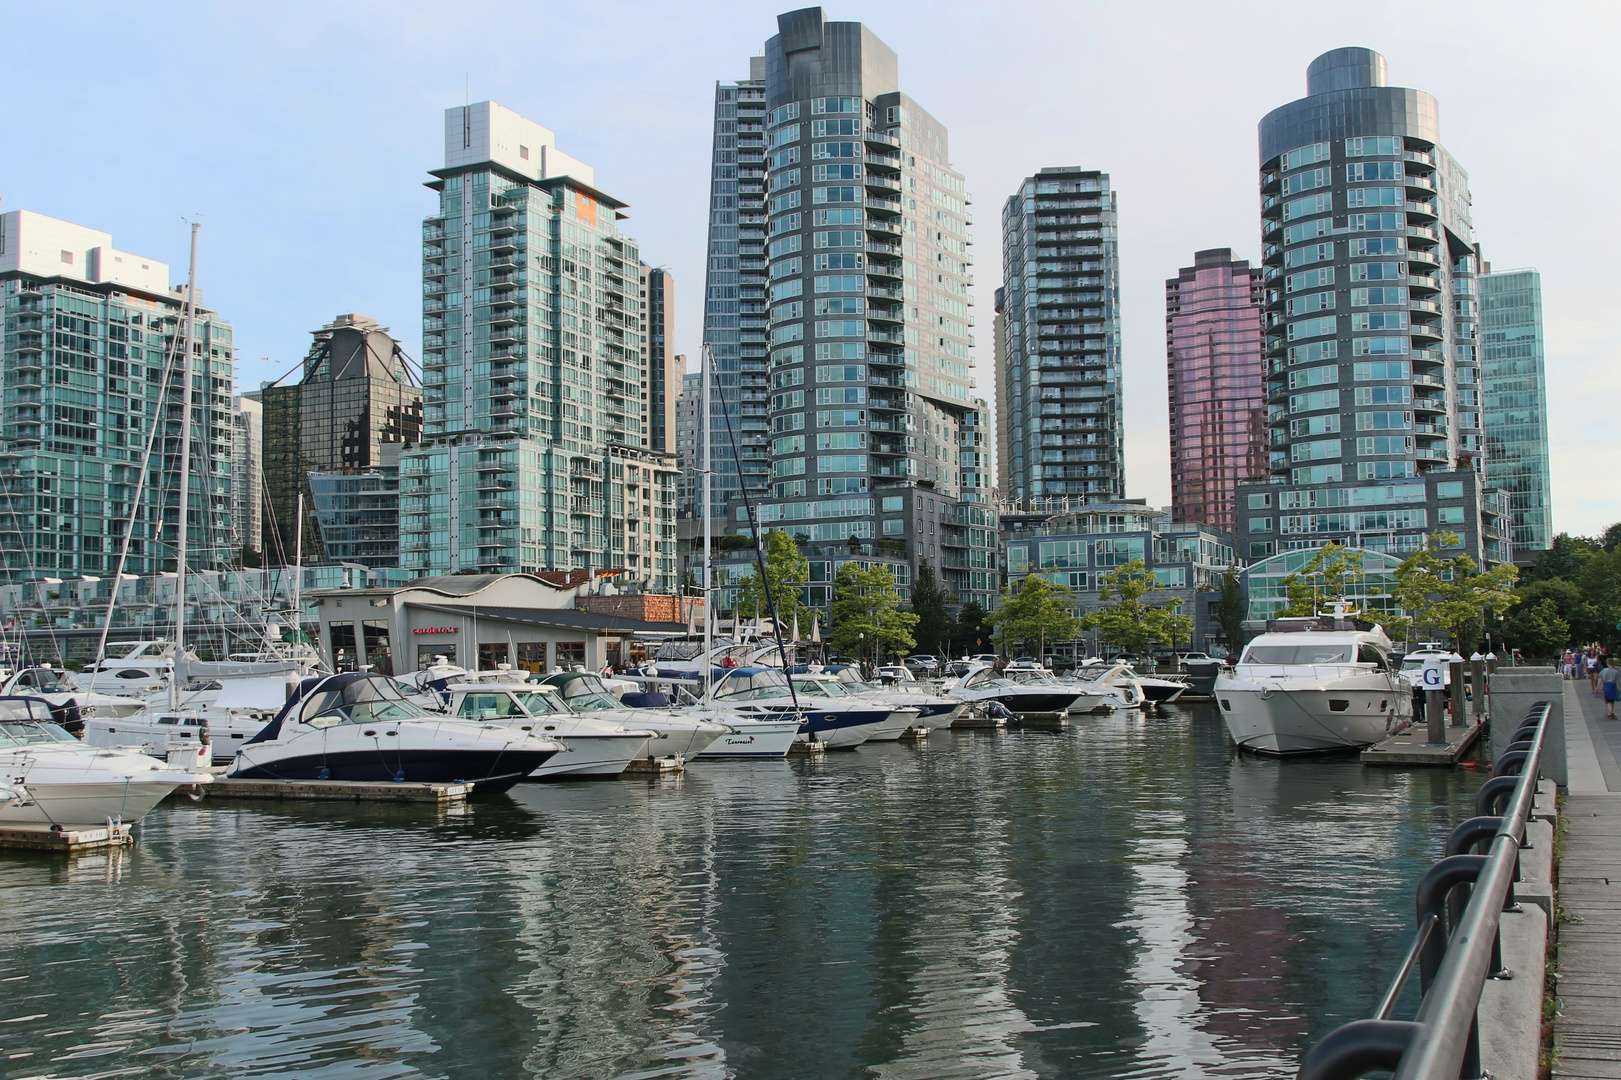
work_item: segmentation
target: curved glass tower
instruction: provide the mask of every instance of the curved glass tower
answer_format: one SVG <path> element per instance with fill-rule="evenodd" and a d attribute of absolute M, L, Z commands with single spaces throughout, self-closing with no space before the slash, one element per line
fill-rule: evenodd
<path fill-rule="evenodd" d="M 1392 552 L 1414 551 L 1437 526 L 1463 535 L 1465 550 L 1490 561 L 1508 558 L 1495 496 L 1483 497 L 1479 358 L 1477 352 L 1477 259 L 1467 175 L 1441 144 L 1436 100 L 1424 91 L 1386 85 L 1385 60 L 1369 49 L 1341 48 L 1321 55 L 1309 66 L 1307 96 L 1267 113 L 1259 125 L 1270 491 L 1247 493 L 1240 515 L 1241 552 L 1248 557 L 1333 541 Z"/>

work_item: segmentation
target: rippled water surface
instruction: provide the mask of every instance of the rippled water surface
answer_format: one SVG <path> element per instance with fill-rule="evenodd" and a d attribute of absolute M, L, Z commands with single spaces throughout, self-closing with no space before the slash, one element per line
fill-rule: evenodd
<path fill-rule="evenodd" d="M 1450 826 L 1468 815 L 1476 780 L 1468 771 L 1367 770 L 1352 760 L 1271 762 L 1233 756 L 1213 712 L 1172 706 L 1159 717 L 1088 717 L 1064 733 L 937 732 L 927 744 L 867 746 L 825 762 L 700 762 L 678 778 L 536 785 L 461 810 L 211 801 L 162 807 L 147 819 L 138 848 L 72 860 L 0 851 L 0 1077 L 554 1077 L 925 1078 L 1292 1076 L 1301 1047 L 1342 1021 L 1367 1015 L 1405 947 L 1413 886 Z"/>

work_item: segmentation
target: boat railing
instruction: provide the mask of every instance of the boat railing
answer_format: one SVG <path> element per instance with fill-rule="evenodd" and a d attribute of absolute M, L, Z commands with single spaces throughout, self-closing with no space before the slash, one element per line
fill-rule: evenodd
<path fill-rule="evenodd" d="M 1477 1012 L 1486 979 L 1511 977 L 1503 967 L 1498 931 L 1502 912 L 1515 909 L 1513 886 L 1540 776 L 1541 759 L 1552 705 L 1546 701 L 1534 704 L 1493 767 L 1494 776 L 1477 791 L 1476 816 L 1461 823 L 1448 838 L 1443 857 L 1422 877 L 1417 890 L 1418 927 L 1404 960 L 1371 1019 L 1350 1022 L 1330 1032 L 1306 1053 L 1298 1074 L 1301 1080 L 1351 1080 L 1372 1071 L 1392 1071 L 1396 1080 L 1452 1080 L 1482 1077 Z M 1421 999 L 1413 1021 L 1391 1019 L 1414 966 L 1420 971 Z"/>

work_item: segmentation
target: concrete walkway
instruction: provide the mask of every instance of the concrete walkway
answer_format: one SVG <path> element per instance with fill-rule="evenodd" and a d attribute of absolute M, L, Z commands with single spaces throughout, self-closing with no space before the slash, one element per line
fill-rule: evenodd
<path fill-rule="evenodd" d="M 1587 682 L 1565 681 L 1564 690 L 1569 777 L 1565 816 L 1567 831 L 1559 873 L 1558 900 L 1566 920 L 1558 926 L 1558 997 L 1561 1005 L 1553 1028 L 1557 1061 L 1552 1074 L 1556 1077 L 1621 1079 L 1621 721 L 1605 720 L 1602 700 L 1592 695 Z"/>

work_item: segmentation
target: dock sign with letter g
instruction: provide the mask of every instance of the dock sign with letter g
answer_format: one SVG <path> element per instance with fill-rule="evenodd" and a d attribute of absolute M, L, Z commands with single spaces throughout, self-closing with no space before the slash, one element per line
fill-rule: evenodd
<path fill-rule="evenodd" d="M 1443 690 L 1445 685 L 1445 673 L 1442 663 L 1437 660 L 1425 660 L 1421 675 L 1421 687 L 1426 690 Z"/>

